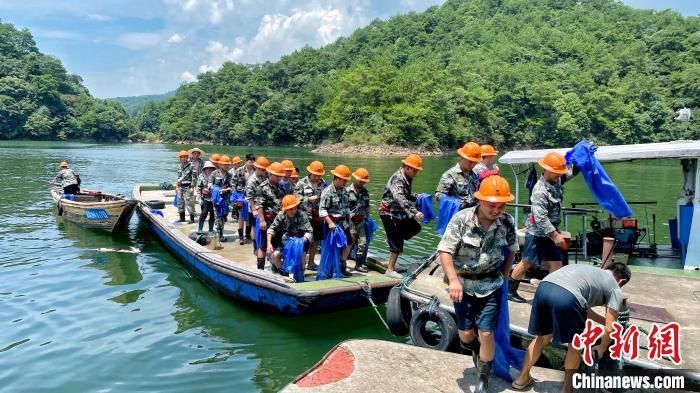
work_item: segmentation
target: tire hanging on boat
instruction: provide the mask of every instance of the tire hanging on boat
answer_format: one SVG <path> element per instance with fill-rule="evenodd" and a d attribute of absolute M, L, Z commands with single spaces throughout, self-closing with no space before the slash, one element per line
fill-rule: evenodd
<path fill-rule="evenodd" d="M 439 307 L 435 307 L 432 311 L 426 306 L 422 306 L 414 312 L 410 322 L 410 336 L 414 344 L 421 347 L 442 351 L 446 351 L 453 346 L 457 338 L 458 329 L 454 318 L 447 312 Z M 435 323 L 440 332 L 439 339 L 426 329 L 428 322 Z"/>
<path fill-rule="evenodd" d="M 165 202 L 160 200 L 147 200 L 143 202 L 152 209 L 164 209 L 165 207 Z"/>
<path fill-rule="evenodd" d="M 386 306 L 386 321 L 390 331 L 395 336 L 406 336 L 409 332 L 409 325 L 412 312 L 410 302 L 406 299 L 401 299 L 401 287 L 395 287 L 390 290 Z"/>

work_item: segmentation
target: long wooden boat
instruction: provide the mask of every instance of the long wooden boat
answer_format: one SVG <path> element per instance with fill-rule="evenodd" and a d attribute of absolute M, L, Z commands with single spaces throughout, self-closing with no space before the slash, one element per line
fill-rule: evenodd
<path fill-rule="evenodd" d="M 121 195 L 115 195 L 104 193 L 97 191 L 90 191 L 86 190 L 74 195 L 63 195 L 61 189 L 53 188 L 51 192 L 52 197 L 56 204 L 56 213 L 67 220 L 85 227 L 102 230 L 110 232 L 127 225 L 135 210 L 136 202 Z"/>
<path fill-rule="evenodd" d="M 386 302 L 390 289 L 401 281 L 387 277 L 375 270 L 365 273 L 353 272 L 351 278 L 315 281 L 315 272 L 307 271 L 304 282 L 295 283 L 293 279 L 256 268 L 256 261 L 251 244 L 240 245 L 233 231 L 237 230 L 237 224 L 229 222 L 225 234 L 229 240 L 216 247 L 211 244 L 202 246 L 190 237 L 196 232 L 196 224 L 179 222 L 178 211 L 173 205 L 174 191 L 163 190 L 157 185 L 136 184 L 133 190 L 133 199 L 138 201 L 138 213 L 161 242 L 190 270 L 192 274 L 214 290 L 228 297 L 250 304 L 259 309 L 286 314 L 299 315 L 329 312 L 370 305 L 369 295 L 377 305 Z M 378 266 L 376 262 L 369 267 Z"/>

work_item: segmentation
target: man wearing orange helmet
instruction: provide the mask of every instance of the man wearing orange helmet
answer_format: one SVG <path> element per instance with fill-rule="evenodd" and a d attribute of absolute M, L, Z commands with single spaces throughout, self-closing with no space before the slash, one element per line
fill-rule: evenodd
<path fill-rule="evenodd" d="M 282 251 L 287 241 L 291 237 L 304 237 L 304 252 L 307 252 L 309 245 L 313 239 L 313 230 L 308 215 L 302 210 L 298 209 L 300 201 L 295 195 L 286 195 L 282 200 L 281 210 L 276 216 L 274 220 L 267 230 L 267 247 L 268 253 L 272 255 L 272 263 L 280 270 L 282 262 Z"/>
<path fill-rule="evenodd" d="M 195 148 L 189 150 L 190 160 L 192 166 L 193 176 L 192 178 L 194 183 L 198 182 L 199 177 L 203 170 L 204 162 L 201 158 L 201 155 L 205 153 L 199 148 L 195 147 Z M 195 186 L 194 196 L 195 196 L 193 203 L 195 203 L 201 199 L 201 194 L 200 196 Z"/>
<path fill-rule="evenodd" d="M 410 154 L 402 161 L 403 166 L 390 177 L 385 186 L 379 209 L 379 214 L 385 229 L 390 252 L 386 275 L 393 278 L 402 278 L 403 276 L 394 270 L 399 255 L 403 250 L 404 241 L 409 239 L 417 234 L 421 228 L 419 221 L 423 219 L 423 214 L 414 206 L 418 195 L 412 192 L 412 179 L 423 169 L 421 157 L 415 154 Z"/>
<path fill-rule="evenodd" d="M 515 229 L 514 218 L 505 213 L 506 203 L 514 199 L 506 180 L 497 175 L 486 178 L 474 196 L 480 201 L 477 206 L 465 209 L 455 214 L 449 223 L 437 248 L 444 273 L 449 283 L 449 294 L 454 303 L 455 314 L 459 330 L 460 346 L 462 354 L 471 353 L 475 366 L 478 370 L 478 379 L 475 392 L 485 392 L 488 387 L 488 379 L 495 353 L 494 333 L 499 317 L 501 298 L 501 287 L 510 270 L 514 255 L 519 250 Z"/>
<path fill-rule="evenodd" d="M 473 142 L 469 142 L 457 150 L 460 157 L 459 162 L 453 167 L 447 170 L 441 177 L 436 190 L 435 195 L 438 200 L 444 195 L 459 198 L 461 201 L 461 208 L 474 206 L 476 202 L 473 195 L 477 189 L 479 182 L 477 177 L 473 170 L 475 166 L 481 161 L 481 152 L 478 144 Z"/>
<path fill-rule="evenodd" d="M 266 233 L 267 229 L 281 209 L 281 201 L 285 195 L 283 190 L 279 187 L 279 182 L 285 175 L 283 166 L 278 162 L 272 162 L 266 169 L 268 177 L 257 189 L 255 200 L 255 205 L 258 213 L 256 218 L 259 220 L 260 232 L 262 237 L 260 247 L 257 251 L 257 265 L 258 269 L 264 269 L 265 261 L 265 255 L 268 248 L 267 237 Z M 273 272 L 277 269 L 273 264 Z"/>
<path fill-rule="evenodd" d="M 285 192 L 285 196 L 286 195 L 292 194 L 294 190 L 294 185 L 292 181 L 291 176 L 295 168 L 293 162 L 290 160 L 286 159 L 281 161 L 282 166 L 283 165 L 285 173 L 285 177 L 280 181 L 280 185 Z"/>
<path fill-rule="evenodd" d="M 185 207 L 190 215 L 190 223 L 194 223 L 194 216 L 195 212 L 193 199 L 194 189 L 193 184 L 196 180 L 193 176 L 193 170 L 191 162 L 189 160 L 189 153 L 183 149 L 179 154 L 180 164 L 177 171 L 176 191 L 178 198 L 178 204 L 179 222 L 185 222 Z"/>
<path fill-rule="evenodd" d="M 354 179 L 353 183 L 347 186 L 348 199 L 350 211 L 350 232 L 352 239 L 352 243 L 357 245 L 355 271 L 366 273 L 369 270 L 364 265 L 366 257 L 366 243 L 367 239 L 365 231 L 365 219 L 369 216 L 370 200 L 370 196 L 365 184 L 369 182 L 369 172 L 364 168 L 359 168 L 351 175 Z"/>
<path fill-rule="evenodd" d="M 531 199 L 532 212 L 529 218 L 521 260 L 513 269 L 509 288 L 509 300 L 521 303 L 527 302 L 517 292 L 520 281 L 532 266 L 539 266 L 542 262 L 547 261 L 549 265 L 549 273 L 553 272 L 562 267 L 563 256 L 560 249 L 565 243 L 565 239 L 558 230 L 561 219 L 561 210 L 563 195 L 563 189 L 562 184 L 572 178 L 578 172 L 574 166 L 574 172 L 570 173 L 563 155 L 556 152 L 550 152 L 537 162 L 545 170 L 533 188 Z"/>
<path fill-rule="evenodd" d="M 59 164 L 60 170 L 59 172 L 50 183 L 55 184 L 60 184 L 63 190 L 63 194 L 75 194 L 79 193 L 80 177 L 73 170 L 69 168 L 68 162 L 64 161 Z"/>
<path fill-rule="evenodd" d="M 236 193 L 237 192 L 246 195 L 246 187 L 249 177 L 255 173 L 255 168 L 254 166 L 256 159 L 255 155 L 248 153 L 245 158 L 246 159 L 245 164 L 239 167 L 235 172 L 232 178 L 232 187 Z M 254 224 L 254 219 L 253 214 L 248 214 L 248 221 L 245 223 L 239 214 L 239 226 L 238 230 L 239 236 L 239 243 L 244 244 L 246 239 L 251 240 L 251 230 Z M 249 205 L 249 213 L 251 213 L 250 209 Z M 243 232 L 245 232 L 245 238 L 244 237 Z"/>
<path fill-rule="evenodd" d="M 350 209 L 348 199 L 348 195 L 345 187 L 352 174 L 347 166 L 341 164 L 331 171 L 334 177 L 330 186 L 323 190 L 320 200 L 319 207 L 319 216 L 324 219 L 329 230 L 333 230 L 337 227 L 344 231 L 347 239 L 347 245 L 344 249 L 341 256 L 341 275 L 347 277 L 352 276 L 347 270 L 347 259 L 352 246 L 352 239 L 349 228 Z"/>
<path fill-rule="evenodd" d="M 319 161 L 313 161 L 306 167 L 308 175 L 298 181 L 295 186 L 294 193 L 302 202 L 302 208 L 306 209 L 311 219 L 313 230 L 313 241 L 309 248 L 307 269 L 314 271 L 318 269 L 314 261 L 319 241 L 324 240 L 323 224 L 324 220 L 319 215 L 318 199 L 327 185 L 326 181 L 322 177 L 325 173 L 324 164 Z"/>
<path fill-rule="evenodd" d="M 228 201 L 231 191 L 231 176 L 228 170 L 231 163 L 230 157 L 226 155 L 221 155 L 217 163 L 213 164 L 218 165 L 218 169 L 211 174 L 210 180 L 212 187 L 218 186 L 221 194 L 224 199 Z M 216 215 L 215 222 L 216 229 L 219 234 L 219 239 L 222 243 L 228 241 L 224 234 L 224 224 L 225 226 L 224 216 L 220 216 L 216 208 L 215 211 Z"/>
<path fill-rule="evenodd" d="M 212 189 L 211 184 L 211 175 L 216 169 L 214 165 L 210 161 L 206 161 L 202 168 L 202 172 L 199 176 L 197 183 L 197 193 L 201 196 L 200 205 L 200 214 L 198 224 L 198 233 L 202 233 L 204 223 L 208 216 L 208 228 L 209 232 L 213 232 L 214 229 L 215 215 L 213 204 L 211 198 Z"/>
<path fill-rule="evenodd" d="M 269 161 L 265 156 L 260 156 L 255 159 L 253 166 L 256 171 L 250 175 L 246 183 L 245 194 L 245 198 L 248 200 L 251 220 L 250 219 L 249 226 L 254 227 L 258 212 L 255 203 L 255 199 L 258 188 L 267 178 L 267 174 L 266 170 L 269 165 Z M 256 242 L 253 242 L 253 248 L 256 249 Z"/>
<path fill-rule="evenodd" d="M 486 177 L 499 174 L 499 167 L 494 163 L 498 152 L 490 145 L 480 145 L 482 160 L 474 167 L 473 171 L 478 177 L 479 181 L 483 181 Z"/>

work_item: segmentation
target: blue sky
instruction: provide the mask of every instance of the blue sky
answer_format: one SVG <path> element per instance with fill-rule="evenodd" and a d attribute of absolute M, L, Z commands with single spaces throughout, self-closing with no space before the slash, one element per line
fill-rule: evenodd
<path fill-rule="evenodd" d="M 386 18 L 399 13 L 424 10 L 432 5 L 441 4 L 442 0 L 155 0 L 0 0 L 0 19 L 17 27 L 30 29 L 41 51 L 59 57 L 69 72 L 80 75 L 93 95 L 100 98 L 163 93 L 176 88 L 182 83 L 195 80 L 198 73 L 217 69 L 226 61 L 253 63 L 269 60 L 273 61 L 307 44 L 316 47 L 330 43 L 377 18 Z M 685 15 L 700 15 L 700 0 L 624 0 L 626 4 L 640 8 L 673 9 Z"/>

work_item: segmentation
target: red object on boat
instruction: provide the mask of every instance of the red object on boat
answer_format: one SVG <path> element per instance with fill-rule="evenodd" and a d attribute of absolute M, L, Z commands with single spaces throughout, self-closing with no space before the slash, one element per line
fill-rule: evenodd
<path fill-rule="evenodd" d="M 637 227 L 637 220 L 633 218 L 627 218 L 621 220 L 622 222 L 622 227 L 625 228 L 629 228 L 636 229 Z"/>

